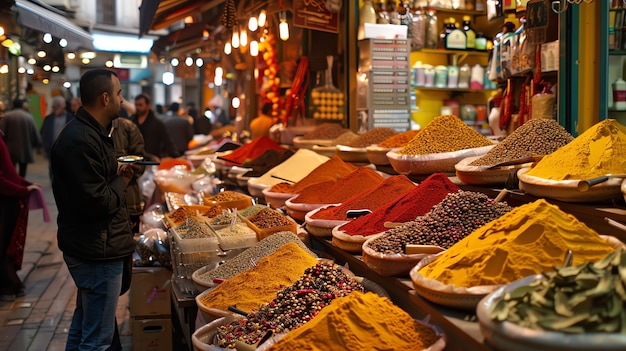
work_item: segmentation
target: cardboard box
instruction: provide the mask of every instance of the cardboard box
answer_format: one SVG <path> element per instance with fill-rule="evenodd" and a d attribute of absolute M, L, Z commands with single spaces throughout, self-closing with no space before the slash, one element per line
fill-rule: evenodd
<path fill-rule="evenodd" d="M 172 324 L 171 319 L 133 319 L 132 324 L 132 339 L 133 351 L 171 351 L 173 347 L 172 344 Z"/>
<path fill-rule="evenodd" d="M 171 303 L 170 280 L 172 276 L 171 271 L 161 267 L 134 267 L 132 276 L 129 299 L 131 317 L 171 316 Z"/>

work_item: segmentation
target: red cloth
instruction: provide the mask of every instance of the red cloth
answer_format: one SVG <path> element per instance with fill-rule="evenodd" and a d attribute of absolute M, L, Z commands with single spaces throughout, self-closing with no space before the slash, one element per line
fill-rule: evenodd
<path fill-rule="evenodd" d="M 24 201 L 20 200 L 19 202 L 20 206 L 20 211 L 16 221 L 16 225 L 9 245 L 6 250 L 6 254 L 9 259 L 13 260 L 14 266 L 16 270 L 21 269 L 23 258 L 26 235 L 26 231 L 28 222 L 28 207 Z"/>

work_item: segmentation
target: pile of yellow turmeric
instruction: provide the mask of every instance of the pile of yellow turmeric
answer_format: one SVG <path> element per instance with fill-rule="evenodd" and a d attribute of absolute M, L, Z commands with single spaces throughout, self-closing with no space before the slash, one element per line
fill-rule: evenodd
<path fill-rule="evenodd" d="M 355 291 L 344 297 L 338 298 L 325 308 L 313 319 L 299 328 L 292 331 L 271 347 L 269 351 L 315 351 L 319 350 L 332 351 L 394 350 L 425 350 L 437 341 L 438 336 L 433 329 L 413 320 L 409 314 L 395 305 L 388 299 L 372 293 L 363 293 Z"/>
<path fill-rule="evenodd" d="M 201 303 L 210 308 L 226 311 L 231 305 L 245 311 L 250 311 L 256 309 L 262 304 L 267 303 L 273 299 L 278 291 L 292 284 L 301 277 L 306 269 L 313 266 L 317 263 L 317 259 L 294 243 L 289 241 L 271 254 L 259 260 L 254 267 L 224 281 L 201 299 Z"/>
<path fill-rule="evenodd" d="M 559 180 L 568 180 L 589 179 L 609 174 L 621 174 L 626 173 L 626 127 L 613 119 L 607 119 L 596 124 L 566 145 L 561 147 L 551 154 L 546 156 L 533 168 L 526 173 L 528 175 L 546 179 Z"/>
<path fill-rule="evenodd" d="M 573 265 L 599 260 L 615 249 L 597 233 L 571 215 L 561 211 L 558 207 L 542 199 L 523 205 L 474 231 L 468 236 L 454 245 L 434 261 L 421 269 L 419 273 L 428 278 L 459 287 L 506 284 L 524 277 L 553 270 L 563 265 L 564 258 L 568 249 L 573 251 Z"/>

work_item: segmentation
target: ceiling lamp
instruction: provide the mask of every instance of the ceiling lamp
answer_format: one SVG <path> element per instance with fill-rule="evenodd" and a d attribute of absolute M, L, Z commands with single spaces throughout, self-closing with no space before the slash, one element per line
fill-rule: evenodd
<path fill-rule="evenodd" d="M 111 68 L 115 65 L 114 64 L 112 60 L 107 60 L 105 63 L 105 67 L 110 68 Z"/>
<path fill-rule="evenodd" d="M 60 71 L 60 70 L 59 66 L 55 65 L 54 65 L 51 70 L 56 73 Z"/>
<path fill-rule="evenodd" d="M 18 73 L 21 74 L 27 73 L 26 72 L 26 68 L 24 67 L 19 67 L 18 69 Z"/>
<path fill-rule="evenodd" d="M 280 14 L 279 33 L 279 35 L 281 40 L 286 41 L 289 39 L 289 28 L 286 17 L 286 12 L 281 10 Z"/>
<path fill-rule="evenodd" d="M 65 39 L 63 38 L 59 40 L 59 43 L 60 47 L 64 48 L 68 45 L 68 41 Z"/>
<path fill-rule="evenodd" d="M 42 67 L 44 71 L 49 71 L 51 70 L 51 66 L 47 64 Z"/>
<path fill-rule="evenodd" d="M 41 58 L 47 57 L 46 56 L 46 52 L 42 50 L 41 50 L 37 52 L 37 56 Z"/>
<path fill-rule="evenodd" d="M 68 52 L 67 54 L 67 58 L 70 60 L 72 60 L 76 58 L 76 54 L 73 52 Z M 33 62 L 32 64 L 34 64 Z M 29 62 L 30 64 L 30 61 Z"/>
<path fill-rule="evenodd" d="M 72 82 L 66 81 L 63 83 L 63 87 L 67 88 L 68 89 L 70 88 L 72 84 L 70 83 Z"/>
<path fill-rule="evenodd" d="M 179 65 L 179 61 L 178 58 L 174 57 L 175 58 L 172 58 L 170 62 L 173 67 L 177 67 Z"/>
<path fill-rule="evenodd" d="M 197 67 L 202 67 L 204 64 L 204 62 L 202 58 L 197 58 L 195 62 Z"/>
<path fill-rule="evenodd" d="M 250 42 L 250 54 L 253 58 L 254 57 L 258 56 L 258 42 L 254 40 Z"/>
<path fill-rule="evenodd" d="M 168 85 L 168 86 L 173 84 L 175 80 L 175 78 L 174 74 L 170 65 L 166 65 L 165 70 L 162 75 L 162 80 L 163 84 Z"/>
<path fill-rule="evenodd" d="M 205 28 L 202 32 L 202 39 L 205 40 L 205 41 L 209 39 L 209 31 L 206 29 Z"/>
<path fill-rule="evenodd" d="M 232 47 L 235 48 L 239 48 L 240 43 L 239 32 L 236 28 L 233 28 L 233 32 L 231 42 Z"/>
<path fill-rule="evenodd" d="M 31 65 L 35 65 L 36 63 L 36 59 L 32 57 L 30 57 L 27 62 L 27 63 Z"/>
<path fill-rule="evenodd" d="M 185 61 L 185 65 L 189 67 L 192 65 L 193 65 L 194 61 L 192 57 L 188 56 L 189 57 L 186 57 Z"/>
<path fill-rule="evenodd" d="M 224 52 L 226 55 L 230 55 L 232 51 L 232 46 L 230 42 L 226 42 L 224 46 Z"/>
<path fill-rule="evenodd" d="M 262 9 L 258 17 L 258 26 L 260 27 L 264 27 L 266 23 L 266 17 L 267 19 L 266 11 Z"/>
<path fill-rule="evenodd" d="M 258 21 L 256 17 L 250 17 L 248 24 L 248 28 L 251 32 L 255 32 L 258 28 Z"/>
<path fill-rule="evenodd" d="M 43 42 L 48 44 L 52 42 L 53 38 L 51 34 L 49 33 L 45 33 L 43 36 Z"/>

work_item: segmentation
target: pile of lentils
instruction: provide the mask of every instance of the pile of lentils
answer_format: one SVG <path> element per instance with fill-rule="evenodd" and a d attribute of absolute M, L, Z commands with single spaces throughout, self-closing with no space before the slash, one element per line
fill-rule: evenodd
<path fill-rule="evenodd" d="M 302 139 L 307 140 L 316 140 L 320 139 L 325 140 L 330 140 L 334 139 L 338 137 L 350 129 L 344 128 L 341 124 L 335 123 L 322 123 L 314 128 L 314 129 L 306 133 L 302 137 Z"/>
<path fill-rule="evenodd" d="M 397 134 L 397 131 L 391 128 L 381 127 L 377 127 L 372 129 L 371 129 L 362 134 L 358 135 L 358 137 L 348 142 L 345 146 L 356 148 L 363 148 L 372 145 L 377 144 L 387 139 L 392 136 Z"/>
<path fill-rule="evenodd" d="M 314 266 L 307 269 L 301 278 L 292 285 L 280 291 L 274 300 L 262 306 L 256 311 L 247 314 L 246 318 L 217 328 L 217 343 L 219 347 L 233 348 L 236 340 L 251 344 L 255 344 L 270 330 L 276 333 L 283 333 L 294 329 L 309 321 L 318 314 L 320 310 L 336 298 L 345 296 L 354 291 L 364 292 L 363 286 L 351 278 L 339 267 L 330 262 L 319 262 Z"/>
<path fill-rule="evenodd" d="M 203 221 L 201 221 L 194 217 L 188 217 L 185 223 L 178 226 L 174 228 L 174 229 L 181 239 L 194 239 L 207 238 L 214 237 L 208 225 Z"/>
<path fill-rule="evenodd" d="M 408 222 L 387 231 L 381 236 L 368 244 L 371 249 L 384 254 L 401 254 L 405 252 L 404 248 L 407 244 L 422 245 L 435 245 L 447 249 L 471 233 L 476 229 L 493 220 L 498 218 L 513 209 L 505 202 L 496 202 L 483 193 L 459 190 L 458 192 L 449 194 L 438 204 L 423 216 L 417 217 L 415 221 Z"/>
<path fill-rule="evenodd" d="M 412 139 L 408 143 L 405 147 L 397 153 L 407 155 L 423 155 L 450 152 L 493 145 L 489 139 L 466 124 L 458 117 L 454 115 L 445 115 L 436 117 Z"/>
<path fill-rule="evenodd" d="M 471 166 L 492 166 L 499 163 L 536 155 L 548 155 L 572 141 L 575 138 L 553 119 L 531 119 L 518 128 L 511 134 L 498 144 L 482 157 L 470 163 Z"/>
<path fill-rule="evenodd" d="M 265 238 L 260 241 L 252 247 L 246 250 L 212 270 L 206 272 L 197 277 L 202 281 L 213 284 L 214 279 L 228 279 L 240 273 L 249 269 L 253 266 L 252 262 L 256 262 L 268 255 L 272 253 L 285 244 L 291 242 L 295 243 L 312 256 L 317 257 L 317 255 L 311 252 L 301 240 L 292 232 L 285 231 L 276 233 Z"/>
<path fill-rule="evenodd" d="M 224 202 L 240 200 L 248 198 L 248 196 L 244 194 L 229 190 L 226 190 L 215 195 L 208 197 L 207 200 L 217 202 Z"/>

